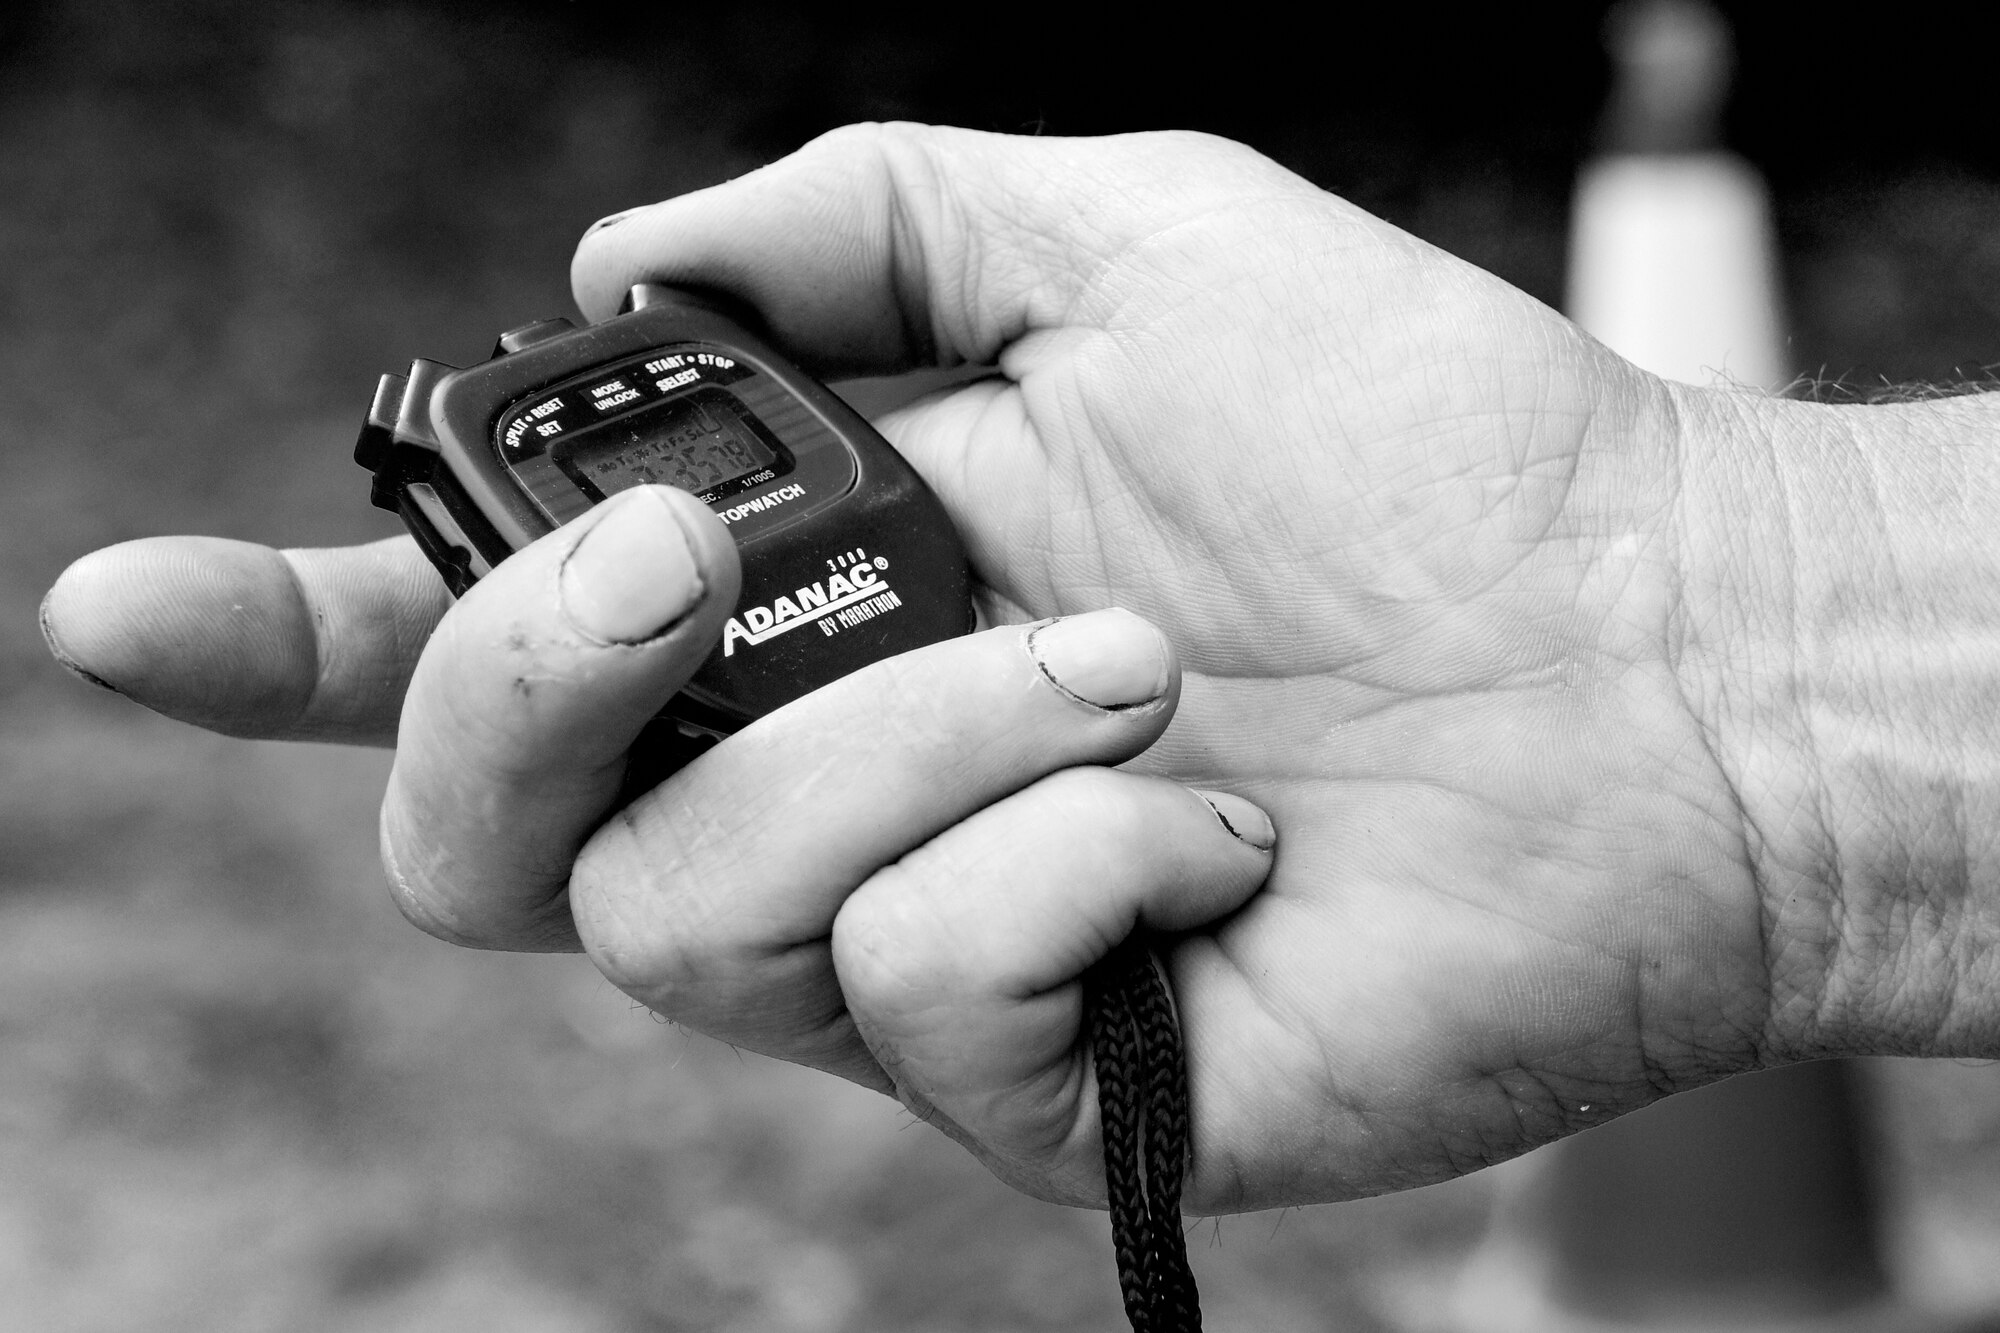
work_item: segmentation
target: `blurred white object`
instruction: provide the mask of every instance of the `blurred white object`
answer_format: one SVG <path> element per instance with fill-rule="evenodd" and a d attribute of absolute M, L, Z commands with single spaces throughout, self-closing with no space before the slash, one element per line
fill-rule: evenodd
<path fill-rule="evenodd" d="M 1789 381 L 1768 190 L 1753 166 L 1720 148 L 1722 115 L 1734 68 L 1732 34 L 1719 13 L 1703 0 L 1638 0 L 1615 7 L 1607 17 L 1604 39 L 1617 71 L 1603 120 L 1603 153 L 1580 174 L 1573 205 L 1567 305 L 1572 319 L 1615 350 L 1656 374 L 1696 385 L 1723 381 L 1777 390 Z"/>
<path fill-rule="evenodd" d="M 1570 316 L 1616 352 L 1669 379 L 1704 385 L 1720 380 L 1775 390 L 1793 378 L 1784 358 L 1776 259 L 1765 180 L 1745 161 L 1725 152 L 1634 154 L 1601 157 L 1585 168 L 1577 185 L 1570 244 Z"/>
<path fill-rule="evenodd" d="M 1760 174 L 1734 154 L 1706 153 L 1634 153 L 1605 156 L 1586 166 L 1578 183 L 1573 210 L 1568 312 L 1581 326 L 1620 354 L 1662 377 L 1704 386 L 1720 380 L 1767 390 L 1780 389 L 1793 378 L 1783 353 L 1782 323 L 1768 193 Z"/>

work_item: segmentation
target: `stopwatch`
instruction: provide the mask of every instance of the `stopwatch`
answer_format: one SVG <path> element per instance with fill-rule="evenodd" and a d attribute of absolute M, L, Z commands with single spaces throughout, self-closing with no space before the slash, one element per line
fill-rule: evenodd
<path fill-rule="evenodd" d="M 372 502 L 397 513 L 454 594 L 461 594 L 508 555 L 628 487 L 659 482 L 694 493 L 726 524 L 742 559 L 742 593 L 715 649 L 661 716 L 692 738 L 722 736 L 803 694 L 874 661 L 971 630 L 974 618 L 966 553 L 940 503 L 908 463 L 850 406 L 787 361 L 719 299 L 661 284 L 634 287 L 618 316 L 579 328 L 564 318 L 538 321 L 502 333 L 489 360 L 465 369 L 418 358 L 406 373 L 383 375 L 356 444 L 355 459 L 373 473 Z"/>

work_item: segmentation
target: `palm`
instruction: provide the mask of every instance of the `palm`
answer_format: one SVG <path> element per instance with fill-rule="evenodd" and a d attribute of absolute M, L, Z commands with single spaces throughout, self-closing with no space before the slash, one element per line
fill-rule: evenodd
<path fill-rule="evenodd" d="M 1314 1198 L 1436 1179 L 1499 1158 L 1743 1061 L 1761 989 L 1759 920 L 1724 785 L 1674 684 L 1662 564 L 1667 486 L 1637 411 L 1592 413 L 1617 365 L 1544 309 L 1440 254 L 1406 241 L 1381 278 L 1382 293 L 1460 286 L 1450 326 L 1404 310 L 1364 331 L 1237 338 L 1232 331 L 1279 328 L 1256 272 L 1221 272 L 1198 303 L 1118 302 L 1115 266 L 1096 285 L 1097 329 L 1020 343 L 1004 361 L 1014 383 L 979 387 L 899 432 L 966 521 L 981 575 L 1005 602 L 1034 617 L 1122 603 L 1168 629 L 1189 668 L 1177 722 L 1138 766 L 1247 795 L 1272 813 L 1286 841 L 1265 894 L 1177 956 L 1204 1134 L 1196 1207 Z M 1652 993 L 1741 995 L 1739 1013 L 1686 1013 L 1651 1006 Z M 1423 348 L 1423 357 L 1358 366 L 1324 359 L 1326 344 Z M 1394 310 L 1352 287 L 1307 298 L 1318 310 Z M 1182 229 L 1172 244 L 1213 255 L 1254 249 Z M 1464 287 L 1492 286 L 1491 323 L 1467 318 Z M 1340 1163 L 1340 1179 L 1286 1175 L 1277 1163 Z M 1698 968 L 1710 986 L 1671 985 Z"/>

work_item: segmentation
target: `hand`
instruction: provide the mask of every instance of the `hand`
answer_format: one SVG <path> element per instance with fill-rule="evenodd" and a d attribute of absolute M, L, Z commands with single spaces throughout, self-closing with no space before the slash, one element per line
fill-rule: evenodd
<path fill-rule="evenodd" d="M 1001 375 L 918 403 L 881 424 L 941 494 L 970 545 L 997 629 L 863 671 L 750 727 L 606 822 L 634 732 L 712 638 L 727 557 L 696 504 L 673 509 L 691 558 L 658 551 L 647 566 L 695 571 L 676 646 L 572 632 L 560 572 L 592 539 L 573 526 L 505 565 L 453 610 L 416 669 L 383 824 L 402 903 L 421 924 L 464 941 L 516 948 L 566 944 L 564 881 L 581 939 L 611 978 L 673 1019 L 899 1093 L 1024 1189 L 1078 1201 L 1102 1192 L 1075 978 L 1136 922 L 1179 934 L 1168 954 L 1192 1063 L 1197 1211 L 1346 1197 L 1444 1178 L 1722 1073 L 1807 1051 L 1767 961 L 1777 946 L 1747 848 L 1744 811 L 1683 660 L 1715 590 L 1687 580 L 1682 451 L 1730 411 L 1641 374 L 1526 297 L 1233 146 L 1181 135 L 1065 143 L 902 128 L 845 130 L 758 174 L 599 225 L 580 248 L 574 277 L 585 312 L 603 316 L 642 278 L 723 287 L 756 304 L 791 351 L 826 374 L 997 362 Z M 50 636 L 75 663 L 156 705 L 243 732 L 377 736 L 426 614 L 407 553 L 294 557 L 343 572 L 318 580 L 322 686 L 305 687 L 310 654 L 231 650 L 245 711 L 185 709 L 186 673 L 132 664 L 195 659 L 185 615 L 171 634 L 136 608 L 185 603 L 132 591 L 205 579 L 257 613 L 298 598 L 261 553 L 250 577 L 178 545 L 100 556 L 51 594 Z M 386 605 L 396 632 L 360 629 Z"/>
<path fill-rule="evenodd" d="M 883 427 L 942 494 L 1002 620 L 1124 605 L 1161 627 L 1186 669 L 1178 716 L 1131 769 L 1238 794 L 1267 810 L 1282 839 L 1264 891 L 1176 942 L 1169 959 L 1192 1060 L 1197 1210 L 1331 1198 L 1435 1180 L 1501 1158 L 1680 1088 L 1755 1064 L 1773 1050 L 1763 921 L 1733 794 L 1680 680 L 1679 422 L 1688 405 L 1521 294 L 1233 146 L 1179 135 L 1062 143 L 897 128 L 845 131 L 733 184 L 625 215 L 585 238 L 572 275 L 585 312 L 601 315 L 642 278 L 724 287 L 756 303 L 782 343 L 825 372 L 878 373 L 929 363 L 997 364 L 1001 374 L 894 414 Z M 1087 1191 L 1091 1110 L 1077 1056 L 1073 978 L 1104 944 L 1104 925 L 1043 928 L 1044 969 L 998 977 L 979 949 L 1043 903 L 1085 900 L 1120 840 L 1042 819 L 1040 836 L 983 842 L 988 861 L 926 848 L 799 920 L 723 949 L 682 922 L 715 917 L 726 891 L 689 872 L 673 817 L 644 801 L 586 852 L 574 890 L 586 941 L 613 979 L 666 1013 L 712 1027 L 700 989 L 785 994 L 798 944 L 830 926 L 833 970 L 860 1034 L 911 1104 L 933 1109 L 1011 1178 L 1061 1198 Z M 727 901 L 757 924 L 800 902 L 785 874 L 732 881 Z M 791 1016 L 730 1034 L 768 1050 Z M 1190 890 L 1153 888 L 1151 902 L 1194 902 Z M 662 792 L 685 812 L 695 789 L 676 782 Z"/>

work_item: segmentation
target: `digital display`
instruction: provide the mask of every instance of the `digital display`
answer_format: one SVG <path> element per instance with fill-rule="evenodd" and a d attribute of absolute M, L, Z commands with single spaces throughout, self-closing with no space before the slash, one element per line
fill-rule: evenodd
<path fill-rule="evenodd" d="M 714 390 L 698 390 L 585 432 L 551 450 L 555 462 L 571 479 L 600 498 L 640 484 L 667 484 L 702 496 L 772 468 L 780 461 L 775 451 L 764 442 L 750 417 L 730 394 Z"/>
<path fill-rule="evenodd" d="M 710 505 L 769 484 L 798 465 L 782 431 L 798 427 L 806 406 L 732 350 L 705 343 L 681 343 L 654 348 L 517 401 L 495 422 L 493 443 L 502 463 L 551 518 L 562 523 L 611 495 L 637 485 L 657 483 L 683 488 Z"/>

